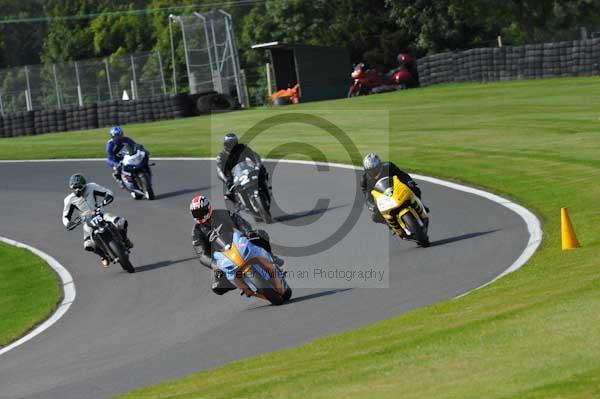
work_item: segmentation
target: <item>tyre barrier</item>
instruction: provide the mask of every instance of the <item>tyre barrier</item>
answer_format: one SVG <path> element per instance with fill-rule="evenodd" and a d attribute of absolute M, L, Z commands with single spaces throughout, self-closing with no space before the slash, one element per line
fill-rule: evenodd
<path fill-rule="evenodd" d="M 193 116 L 201 114 L 196 105 L 203 96 L 179 94 L 174 96 L 155 96 L 131 101 L 113 100 L 90 104 L 80 107 L 76 106 L 53 110 L 39 110 L 0 114 L 0 138 L 42 134 L 57 132 L 92 129 L 130 123 L 142 123 Z M 214 93 L 211 97 L 210 107 L 201 113 L 237 109 L 238 105 L 236 101 L 229 96 Z"/>
<path fill-rule="evenodd" d="M 521 79 L 534 79 L 573 76 L 591 76 L 600 74 L 600 38 L 586 40 L 524 45 L 525 46 L 508 46 L 489 48 L 478 48 L 455 52 L 449 52 L 432 55 L 418 59 L 418 67 L 420 83 L 424 86 L 441 83 L 464 82 L 482 82 Z"/>

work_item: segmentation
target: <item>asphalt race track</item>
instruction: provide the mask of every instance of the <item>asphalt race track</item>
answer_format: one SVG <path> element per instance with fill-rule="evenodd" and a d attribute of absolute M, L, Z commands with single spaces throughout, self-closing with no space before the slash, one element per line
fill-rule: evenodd
<path fill-rule="evenodd" d="M 256 299 L 243 298 L 233 291 L 220 298 L 210 291 L 211 274 L 194 259 L 189 237 L 193 224 L 187 207 L 194 193 L 209 194 L 217 206 L 223 206 L 221 186 L 215 183 L 211 161 L 159 160 L 153 170 L 157 201 L 135 201 L 113 184 L 107 165 L 99 161 L 62 162 L 0 163 L 0 235 L 30 244 L 54 256 L 73 274 L 78 296 L 69 311 L 57 324 L 23 345 L 0 357 L 0 398 L 87 399 L 106 398 L 139 387 L 179 377 L 245 357 L 294 346 L 312 339 L 370 323 L 470 291 L 495 277 L 515 261 L 526 246 L 529 236 L 524 220 L 510 210 L 481 197 L 422 182 L 423 199 L 431 209 L 430 248 L 423 249 L 391 237 L 384 226 L 372 223 L 362 203 L 355 203 L 355 170 L 336 168 L 321 173 L 312 165 L 278 163 L 272 175 L 274 197 L 282 211 L 274 212 L 276 223 L 265 227 L 277 248 L 310 246 L 328 238 L 354 210 L 360 215 L 356 224 L 333 245 L 303 257 L 293 256 L 296 248 L 283 255 L 289 273 L 308 269 L 309 275 L 289 280 L 295 292 L 292 302 L 276 308 Z M 89 179 L 114 190 L 117 200 L 106 209 L 130 220 L 130 235 L 135 245 L 131 259 L 138 272 L 130 276 L 115 265 L 103 270 L 96 256 L 83 251 L 81 230 L 65 232 L 60 220 L 69 175 L 81 170 Z M 315 276 L 314 269 L 376 269 L 385 272 L 384 280 L 365 283 L 377 285 L 389 283 L 389 288 L 353 288 L 366 282 Z M 314 208 L 319 198 L 330 199 Z"/>

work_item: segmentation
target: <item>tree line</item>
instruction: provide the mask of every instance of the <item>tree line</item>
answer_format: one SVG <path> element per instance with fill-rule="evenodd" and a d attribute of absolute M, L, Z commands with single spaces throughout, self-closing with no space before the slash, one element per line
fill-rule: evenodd
<path fill-rule="evenodd" d="M 171 69 L 168 21 L 169 9 L 180 6 L 178 14 L 221 8 L 232 14 L 242 66 L 246 68 L 256 67 L 262 63 L 264 54 L 250 49 L 251 44 L 274 41 L 347 47 L 354 61 L 364 61 L 375 67 L 388 68 L 396 65 L 396 55 L 401 51 L 410 51 L 420 56 L 437 52 L 495 45 L 499 34 L 506 45 L 516 45 L 554 40 L 578 39 L 580 27 L 587 27 L 589 32 L 600 31 L 600 0 L 301 0 L 133 0 L 0 0 L 1 20 L 39 18 L 34 22 L 0 24 L 0 68 L 27 64 L 48 63 L 158 50 L 164 55 L 166 67 Z M 175 35 L 178 76 L 184 73 L 184 56 L 180 35 Z M 82 16 L 90 14 L 95 16 L 78 19 L 58 19 L 65 16 Z M 135 10 L 149 10 L 149 12 L 132 12 Z"/>

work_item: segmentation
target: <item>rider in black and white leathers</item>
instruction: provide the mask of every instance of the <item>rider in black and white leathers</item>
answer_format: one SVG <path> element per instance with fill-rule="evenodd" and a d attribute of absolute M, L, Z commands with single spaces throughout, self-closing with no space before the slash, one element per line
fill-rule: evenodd
<path fill-rule="evenodd" d="M 111 190 L 92 182 L 86 184 L 79 196 L 74 192 L 65 197 L 62 217 L 62 221 L 65 227 L 67 227 L 76 210 L 81 217 L 94 214 L 96 208 L 101 207 L 111 202 L 113 198 Z M 91 237 L 91 228 L 83 223 L 83 228 L 84 250 L 94 252 L 104 259 L 104 254 L 96 247 Z M 127 237 L 127 222 L 124 218 L 108 213 L 104 213 L 104 219 L 113 224 L 122 232 L 124 237 Z M 127 238 L 126 243 L 131 244 Z"/>

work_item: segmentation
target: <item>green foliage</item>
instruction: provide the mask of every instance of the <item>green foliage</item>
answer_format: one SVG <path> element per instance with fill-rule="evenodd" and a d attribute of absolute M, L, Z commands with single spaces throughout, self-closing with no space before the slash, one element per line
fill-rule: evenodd
<path fill-rule="evenodd" d="M 0 25 L 0 67 L 14 66 L 28 64 L 34 64 L 40 61 L 39 55 L 41 51 L 43 38 L 45 34 L 46 28 L 44 24 L 30 23 L 12 24 Z M 44 0 L 0 0 L 1 20 L 12 19 L 29 18 L 35 16 L 39 11 L 44 3 Z"/>

